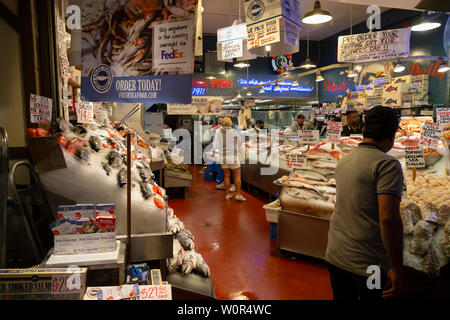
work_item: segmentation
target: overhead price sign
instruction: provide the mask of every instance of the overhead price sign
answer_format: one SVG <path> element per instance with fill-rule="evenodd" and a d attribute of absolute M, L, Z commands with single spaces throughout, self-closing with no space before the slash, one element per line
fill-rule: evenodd
<path fill-rule="evenodd" d="M 247 38 L 247 45 L 249 49 L 261 47 L 281 41 L 281 34 L 284 32 L 283 43 L 293 47 L 298 47 L 298 34 L 300 27 L 300 5 L 298 0 L 246 0 L 244 4 L 246 12 L 246 20 L 248 37 Z"/>
<path fill-rule="evenodd" d="M 343 36 L 338 37 L 338 62 L 360 62 L 381 60 L 386 59 L 390 59 L 409 56 L 411 28 L 398 29 L 388 30 Z"/>
<path fill-rule="evenodd" d="M 229 27 L 223 28 L 217 30 L 217 53 L 219 61 L 231 61 L 230 59 L 236 58 L 240 58 L 244 56 L 244 51 L 248 50 L 244 46 L 243 40 L 247 39 L 247 31 L 246 24 L 240 24 L 238 25 L 233 25 Z M 249 54 L 247 51 L 246 57 Z"/>

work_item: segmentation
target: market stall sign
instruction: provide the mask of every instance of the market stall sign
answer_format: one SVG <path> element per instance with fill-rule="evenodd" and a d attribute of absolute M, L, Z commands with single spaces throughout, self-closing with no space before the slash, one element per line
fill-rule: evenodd
<path fill-rule="evenodd" d="M 180 115 L 209 114 L 213 114 L 218 115 L 224 113 L 222 105 L 222 97 L 206 96 L 208 97 L 192 97 L 192 104 L 167 104 L 167 113 L 173 115 Z"/>
<path fill-rule="evenodd" d="M 301 143 L 308 144 L 318 144 L 320 141 L 320 135 L 319 130 L 299 130 L 298 133 L 299 140 Z"/>
<path fill-rule="evenodd" d="M 441 123 L 437 123 L 425 122 L 423 125 L 420 139 L 419 144 L 420 146 L 424 146 L 433 149 L 437 149 L 440 138 L 442 134 L 442 128 L 440 124 Z"/>
<path fill-rule="evenodd" d="M 436 114 L 437 122 L 441 124 L 442 125 L 449 124 L 450 122 L 450 108 L 437 108 L 436 110 Z"/>
<path fill-rule="evenodd" d="M 421 168 L 425 167 L 424 151 L 422 146 L 413 146 L 411 147 L 405 147 L 405 166 L 408 168 Z"/>
<path fill-rule="evenodd" d="M 37 95 L 33 94 L 30 94 L 30 123 L 50 123 L 52 115 L 52 99 Z"/>
<path fill-rule="evenodd" d="M 373 61 L 387 59 L 392 59 L 400 57 L 409 57 L 411 28 L 403 28 L 399 29 L 386 30 L 361 34 L 342 36 L 338 37 L 338 62 L 356 62 Z"/>
<path fill-rule="evenodd" d="M 301 27 L 300 20 L 300 5 L 298 0 L 245 0 L 244 4 L 245 8 L 247 29 L 247 47 L 250 49 L 264 46 L 281 41 L 281 32 L 283 28 L 285 34 L 283 42 L 289 46 L 298 47 L 298 34 Z"/>
<path fill-rule="evenodd" d="M 291 153 L 286 155 L 286 165 L 290 168 L 301 168 L 305 167 L 307 162 L 307 157 L 304 155 L 295 153 Z"/>
<path fill-rule="evenodd" d="M 333 122 L 329 121 L 327 124 L 327 132 L 326 134 L 327 142 L 334 143 L 338 143 L 340 142 L 342 127 L 342 122 Z"/>
<path fill-rule="evenodd" d="M 242 40 L 233 40 L 231 41 L 227 41 L 223 43 L 222 44 L 221 48 L 222 52 L 222 59 L 226 60 L 236 58 L 242 57 L 243 55 L 243 45 Z"/>
<path fill-rule="evenodd" d="M 91 6 L 81 6 L 82 24 L 82 37 L 90 39 L 82 51 L 82 92 L 86 99 L 93 102 L 152 103 L 190 103 L 192 95 L 192 80 L 194 69 L 194 21 L 197 8 L 197 0 L 193 0 L 177 4 L 175 11 L 167 1 L 155 0 L 144 1 L 133 1 L 132 10 L 130 4 L 120 6 L 110 5 L 99 11 L 92 10 Z M 106 25 L 99 22 L 105 20 L 112 22 Z M 149 21 L 158 21 L 158 24 L 150 25 Z M 168 13 L 161 16 L 161 12 Z"/>
<path fill-rule="evenodd" d="M 279 93 L 288 92 L 300 92 L 311 93 L 315 87 L 313 86 L 306 85 L 292 86 L 292 81 L 279 81 L 278 84 L 280 88 L 279 90 L 275 90 L 275 84 L 271 84 L 263 87 L 263 88 L 266 93 L 269 92 Z M 252 78 L 248 80 L 248 86 L 255 86 L 260 85 L 269 82 L 274 80 L 259 80 Z M 247 79 L 239 79 L 238 84 L 242 87 L 247 87 Z"/>

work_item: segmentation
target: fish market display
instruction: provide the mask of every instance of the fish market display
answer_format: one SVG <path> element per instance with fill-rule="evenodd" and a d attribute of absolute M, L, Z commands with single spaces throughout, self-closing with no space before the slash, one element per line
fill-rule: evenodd
<path fill-rule="evenodd" d="M 419 206 L 424 205 L 429 202 L 438 208 L 442 205 L 450 206 L 450 176 L 438 175 L 433 173 L 421 172 L 417 172 L 415 181 L 412 180 L 412 172 L 409 170 L 404 173 L 405 180 L 407 187 L 407 199 L 402 200 L 402 205 L 406 206 L 411 201 Z"/>

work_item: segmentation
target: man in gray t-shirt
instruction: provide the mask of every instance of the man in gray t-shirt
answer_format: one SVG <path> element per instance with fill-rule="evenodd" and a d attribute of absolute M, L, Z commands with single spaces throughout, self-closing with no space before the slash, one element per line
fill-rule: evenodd
<path fill-rule="evenodd" d="M 384 282 L 387 270 L 388 281 L 393 284 L 390 290 L 383 292 L 383 298 L 391 298 L 399 295 L 403 281 L 403 274 L 404 270 L 402 258 L 403 240 L 402 224 L 399 209 L 403 187 L 403 174 L 401 166 L 397 159 L 385 154 L 392 148 L 399 121 L 396 111 L 387 107 L 374 107 L 367 113 L 365 126 L 363 130 L 364 141 L 356 149 L 341 159 L 336 169 L 335 175 L 337 192 L 335 210 L 331 218 L 326 255 L 326 259 L 330 264 L 330 279 L 335 300 L 364 300 L 381 299 L 382 295 L 381 287 L 376 289 L 370 290 L 367 285 L 367 278 L 372 275 L 372 271 L 368 271 L 368 266 L 378 266 L 382 272 L 381 282 Z"/>

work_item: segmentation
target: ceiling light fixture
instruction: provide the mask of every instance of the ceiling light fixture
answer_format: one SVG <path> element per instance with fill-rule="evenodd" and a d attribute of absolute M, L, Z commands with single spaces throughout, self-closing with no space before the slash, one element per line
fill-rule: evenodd
<path fill-rule="evenodd" d="M 303 23 L 308 24 L 320 24 L 328 22 L 333 19 L 333 18 L 329 12 L 321 9 L 320 1 L 315 1 L 314 5 L 314 9 L 306 14 L 305 15 L 302 20 Z"/>
<path fill-rule="evenodd" d="M 292 83 L 291 86 L 295 86 L 293 87 L 299 86 L 299 84 L 296 78 L 295 78 Z"/>
<path fill-rule="evenodd" d="M 312 62 L 311 61 L 309 57 L 309 33 L 307 33 L 307 57 L 305 61 L 300 67 L 303 68 L 307 69 L 316 67 L 316 65 Z"/>
<path fill-rule="evenodd" d="M 316 77 L 316 82 L 319 82 L 324 80 L 324 79 L 320 72 L 319 72 Z"/>
<path fill-rule="evenodd" d="M 246 95 L 248 96 L 252 96 L 252 94 L 250 90 L 249 90 Z"/>
<path fill-rule="evenodd" d="M 216 79 L 216 77 L 214 76 L 209 76 L 205 78 L 209 80 Z"/>
<path fill-rule="evenodd" d="M 269 45 L 265 46 L 265 50 L 266 52 L 270 52 L 271 48 L 271 47 L 272 46 Z"/>
<path fill-rule="evenodd" d="M 444 63 L 439 66 L 438 73 L 444 73 L 448 71 L 450 69 L 448 65 L 448 61 L 447 63 L 444 64 Z M 442 60 L 442 58 L 439 59 Z"/>
<path fill-rule="evenodd" d="M 264 89 L 263 88 L 262 86 L 259 91 L 259 93 L 265 93 Z"/>
<path fill-rule="evenodd" d="M 357 76 L 357 72 L 356 74 L 353 69 L 350 69 L 348 75 L 346 75 L 350 78 L 356 77 Z"/>
<path fill-rule="evenodd" d="M 404 66 L 399 62 L 398 61 L 394 69 L 394 72 L 397 73 L 403 72 L 405 70 L 405 66 Z"/>
<path fill-rule="evenodd" d="M 277 81 L 274 89 L 274 91 L 278 91 L 276 90 L 281 91 L 281 87 L 277 84 L 279 83 Z"/>
<path fill-rule="evenodd" d="M 234 65 L 234 67 L 243 68 L 250 66 L 248 63 L 244 62 L 236 62 Z"/>
<path fill-rule="evenodd" d="M 237 93 L 236 98 L 242 98 L 241 94 L 240 93 L 239 91 L 238 94 Z"/>
<path fill-rule="evenodd" d="M 417 23 L 413 26 L 411 28 L 412 31 L 420 32 L 425 31 L 431 30 L 437 28 L 441 26 L 441 23 L 437 22 L 433 22 L 428 16 L 428 14 L 429 13 L 425 12 L 424 13 Z"/>

